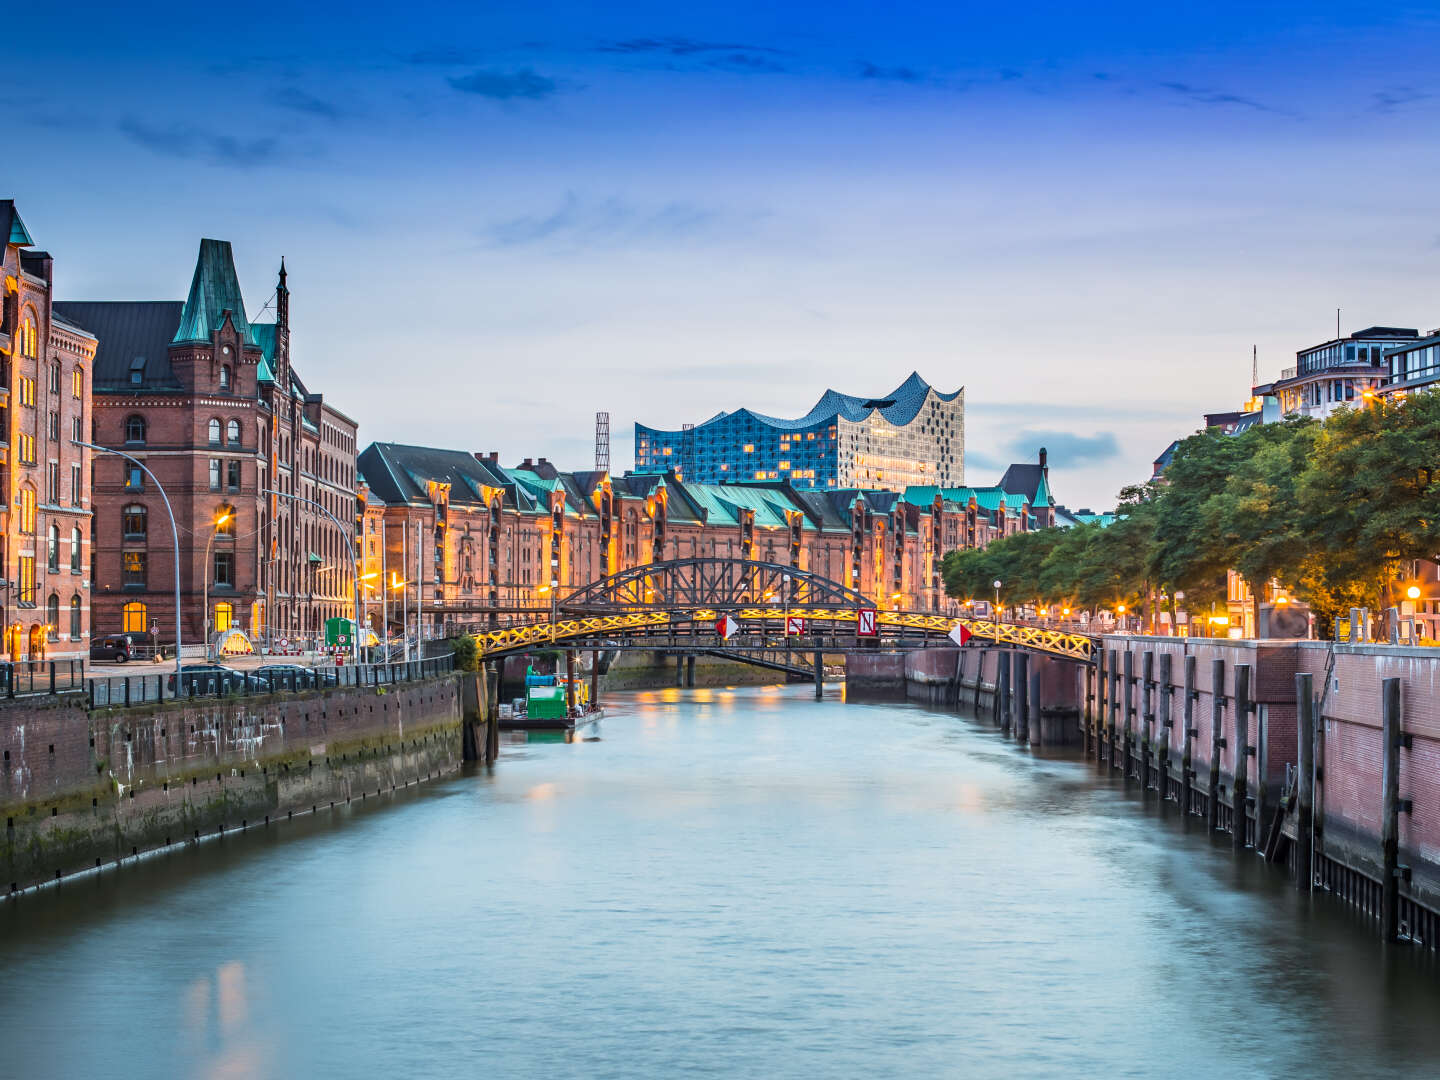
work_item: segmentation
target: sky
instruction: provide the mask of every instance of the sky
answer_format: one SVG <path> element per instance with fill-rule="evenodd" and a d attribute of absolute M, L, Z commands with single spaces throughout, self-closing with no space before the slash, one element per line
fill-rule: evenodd
<path fill-rule="evenodd" d="M 282 254 L 289 268 L 295 364 L 308 386 L 360 423 L 360 438 L 499 451 L 505 463 L 544 454 L 562 468 L 592 467 L 594 411 L 611 412 L 614 472 L 633 465 L 633 423 L 672 427 L 741 406 L 780 416 L 802 415 L 827 387 L 864 396 L 888 392 L 914 369 L 940 390 L 966 389 L 966 482 L 984 485 L 1046 445 L 1056 497 L 1073 508 L 1110 506 L 1120 486 L 1148 478 L 1153 458 L 1210 412 L 1238 408 L 1250 386 L 1252 346 L 1266 381 L 1309 345 L 1370 324 L 1439 327 L 1440 6 L 1361 3 L 1186 4 L 692 3 L 371 5 L 21 5 L 7 19 L 17 74 L 0 93 L 10 125 L 7 184 L 37 244 L 54 254 L 60 299 L 184 299 L 201 236 L 232 240 L 250 317 L 262 315 Z"/>

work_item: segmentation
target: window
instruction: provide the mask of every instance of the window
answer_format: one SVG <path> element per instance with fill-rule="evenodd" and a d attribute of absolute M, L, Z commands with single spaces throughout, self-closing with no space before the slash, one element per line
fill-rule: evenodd
<path fill-rule="evenodd" d="M 234 552 L 221 551 L 214 554 L 212 583 L 215 588 L 234 588 Z"/>
<path fill-rule="evenodd" d="M 48 388 L 51 394 L 59 395 L 60 390 L 60 366 L 57 361 L 48 365 Z"/>
<path fill-rule="evenodd" d="M 138 602 L 129 602 L 122 608 L 122 633 L 146 633 L 148 628 L 147 609 L 145 604 Z"/>
<path fill-rule="evenodd" d="M 125 486 L 127 490 L 136 491 L 144 491 L 143 472 L 139 465 L 128 465 L 126 476 L 126 481 Z"/>
<path fill-rule="evenodd" d="M 82 467 L 78 464 L 71 464 L 71 503 L 75 506 L 81 506 L 83 492 Z"/>
<path fill-rule="evenodd" d="M 241 484 L 241 462 L 233 460 L 226 463 L 226 481 L 227 489 L 231 491 L 239 491 Z"/>
<path fill-rule="evenodd" d="M 17 590 L 18 602 L 21 606 L 34 607 L 36 603 L 35 561 L 33 556 L 23 555 L 18 558 L 17 579 Z"/>
<path fill-rule="evenodd" d="M 231 368 L 227 365 L 222 365 L 219 372 L 219 388 L 223 391 L 229 391 L 231 384 Z"/>
<path fill-rule="evenodd" d="M 19 404 L 34 407 L 36 387 L 34 379 L 25 375 L 19 375 L 18 384 Z"/>
<path fill-rule="evenodd" d="M 76 574 L 81 573 L 81 552 L 82 548 L 81 533 L 79 527 L 73 527 L 71 534 L 70 572 Z"/>
<path fill-rule="evenodd" d="M 27 307 L 23 316 L 20 337 L 20 343 L 21 355 L 28 358 L 35 358 L 38 354 L 38 332 L 34 310 Z"/>
<path fill-rule="evenodd" d="M 137 356 L 132 359 L 130 367 L 130 381 L 132 385 L 140 385 L 144 382 L 146 363 L 146 358 L 142 356 Z"/>
<path fill-rule="evenodd" d="M 72 641 L 82 638 L 82 617 L 81 598 L 79 594 L 75 594 L 70 601 L 70 625 L 69 636 Z"/>
<path fill-rule="evenodd" d="M 83 399 L 84 393 L 84 370 L 83 366 L 77 365 L 72 372 L 72 397 L 79 399 Z"/>
<path fill-rule="evenodd" d="M 58 411 L 50 411 L 48 415 L 48 435 L 51 441 L 55 442 L 59 442 L 60 419 Z"/>
<path fill-rule="evenodd" d="M 135 504 L 124 507 L 122 514 L 122 526 L 124 538 L 128 540 L 145 540 L 148 529 L 147 511 L 146 506 Z"/>
<path fill-rule="evenodd" d="M 147 425 L 144 417 L 137 415 L 130 415 L 125 422 L 125 439 L 128 444 L 144 444 L 147 436 Z"/>
<path fill-rule="evenodd" d="M 71 442 L 78 442 L 83 441 L 83 424 L 81 416 L 76 416 L 72 418 Z"/>
<path fill-rule="evenodd" d="M 33 436 L 23 433 L 18 436 L 18 456 L 21 463 L 30 464 L 35 464 L 37 460 L 36 455 L 35 441 Z"/>
<path fill-rule="evenodd" d="M 211 491 L 219 491 L 221 488 L 221 460 L 213 458 L 209 460 L 209 486 Z"/>
<path fill-rule="evenodd" d="M 226 441 L 231 445 L 239 446 L 241 442 L 241 431 L 240 422 L 236 419 L 231 418 L 227 423 L 226 428 Z"/>
<path fill-rule="evenodd" d="M 143 587 L 146 583 L 146 569 L 147 553 L 142 551 L 123 551 L 122 556 L 122 585 L 132 587 L 136 586 Z"/>
<path fill-rule="evenodd" d="M 217 418 L 211 418 L 208 423 L 208 440 L 211 445 L 221 445 L 222 440 L 221 431 L 221 421 Z"/>
<path fill-rule="evenodd" d="M 48 462 L 47 467 L 47 502 L 53 505 L 58 505 L 60 501 L 60 466 L 58 462 Z"/>
<path fill-rule="evenodd" d="M 235 534 L 235 523 L 236 515 L 234 507 L 224 503 L 216 512 L 215 520 L 219 522 L 215 527 L 215 536 L 232 538 Z"/>
<path fill-rule="evenodd" d="M 57 594 L 52 593 L 48 596 L 46 611 L 47 633 L 49 640 L 54 641 L 58 640 L 59 609 L 59 599 Z"/>
<path fill-rule="evenodd" d="M 230 629 L 233 624 L 234 616 L 234 610 L 233 605 L 227 602 L 219 602 L 215 606 L 213 629 L 218 633 L 222 633 Z"/>
<path fill-rule="evenodd" d="M 59 526 L 53 523 L 49 526 L 47 540 L 47 570 L 51 573 L 59 573 L 59 556 L 60 534 Z"/>
<path fill-rule="evenodd" d="M 32 488 L 26 487 L 19 492 L 19 505 L 20 509 L 19 522 L 19 528 L 22 533 L 34 534 L 35 528 L 36 495 Z"/>

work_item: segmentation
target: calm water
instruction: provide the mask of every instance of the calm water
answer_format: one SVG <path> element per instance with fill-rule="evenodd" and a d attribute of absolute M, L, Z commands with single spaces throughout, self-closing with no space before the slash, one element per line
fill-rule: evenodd
<path fill-rule="evenodd" d="M 216 842 L 0 906 L 0 1072 L 25 1077 L 860 1076 L 1176 1076 L 1208 1064 L 1211 1076 L 1440 1076 L 1440 972 L 1412 951 L 1384 951 L 1339 907 L 1306 901 L 1252 858 L 1242 860 L 1081 760 L 1032 757 L 978 722 L 914 707 L 814 703 L 807 691 L 772 688 L 617 695 L 599 741 L 506 745 L 499 767 L 263 833 Z"/>

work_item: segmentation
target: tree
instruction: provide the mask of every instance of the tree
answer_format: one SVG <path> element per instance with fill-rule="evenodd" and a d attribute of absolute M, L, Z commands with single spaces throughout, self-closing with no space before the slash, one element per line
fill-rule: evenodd
<path fill-rule="evenodd" d="M 479 670 L 479 657 L 476 639 L 472 635 L 463 634 L 451 641 L 455 659 L 455 670 L 463 672 L 474 672 Z"/>

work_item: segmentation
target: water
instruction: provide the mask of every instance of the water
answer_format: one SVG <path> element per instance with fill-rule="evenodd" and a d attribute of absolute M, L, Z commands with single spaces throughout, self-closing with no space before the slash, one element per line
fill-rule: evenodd
<path fill-rule="evenodd" d="M 1419 1076 L 1440 1074 L 1440 975 L 1428 956 L 1377 946 L 1373 931 L 1328 899 L 1311 904 L 1272 872 L 1080 760 L 1022 753 L 983 723 L 912 706 L 815 703 L 806 689 L 660 691 L 613 697 L 600 741 L 506 745 L 497 769 L 170 855 L 0 905 L 0 1074 L 24 1077 L 896 1076 L 1173 1076 L 1205 1067 L 1216 1076 Z"/>

